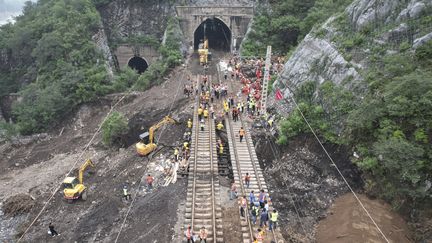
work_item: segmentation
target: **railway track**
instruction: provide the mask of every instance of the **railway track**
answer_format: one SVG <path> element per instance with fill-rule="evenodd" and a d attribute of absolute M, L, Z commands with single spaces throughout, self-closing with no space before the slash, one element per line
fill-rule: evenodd
<path fill-rule="evenodd" d="M 225 120 L 230 154 L 233 171 L 234 179 L 240 190 L 239 197 L 246 196 L 248 203 L 248 208 L 250 204 L 249 197 L 249 193 L 254 190 L 255 197 L 258 198 L 260 190 L 264 190 L 268 194 L 268 189 L 262 173 L 250 133 L 248 126 L 245 126 L 243 120 L 240 118 L 236 123 L 232 119 L 231 111 L 229 115 Z M 259 214 L 257 217 L 257 222 L 254 226 L 249 216 L 250 214 L 247 207 L 246 212 L 246 217 L 241 217 L 241 228 L 243 240 L 244 243 L 248 243 L 253 241 L 253 238 L 256 234 L 259 227 Z M 266 234 L 265 240 L 262 242 L 284 242 L 275 231 Z M 242 142 L 240 142 L 239 131 L 242 126 L 246 133 Z M 250 177 L 250 184 L 248 188 L 244 183 L 244 178 L 247 172 Z M 273 210 L 271 206 L 269 210 Z M 232 90 L 232 83 L 231 85 L 230 84 Z"/>
<path fill-rule="evenodd" d="M 220 202 L 220 192 L 218 176 L 218 171 L 215 130 L 213 120 L 209 119 L 205 119 L 204 131 L 200 131 L 200 125 L 198 119 L 197 109 L 199 105 L 199 98 L 196 98 L 194 112 L 191 147 L 187 194 L 185 220 L 185 229 L 190 225 L 197 236 L 202 226 L 205 227 L 208 233 L 207 242 L 224 242 L 223 238 L 222 219 L 222 212 Z"/>

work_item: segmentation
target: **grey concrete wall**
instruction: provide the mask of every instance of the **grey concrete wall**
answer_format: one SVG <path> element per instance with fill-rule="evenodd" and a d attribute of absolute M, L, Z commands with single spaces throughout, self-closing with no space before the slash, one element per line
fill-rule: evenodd
<path fill-rule="evenodd" d="M 128 65 L 128 62 L 132 57 L 137 56 L 142 58 L 146 61 L 149 66 L 153 63 L 159 58 L 159 54 L 157 50 L 154 48 L 150 46 L 138 46 L 124 45 L 120 45 L 115 51 L 114 53 L 117 59 L 118 65 L 120 69 L 121 69 Z"/>
<path fill-rule="evenodd" d="M 194 32 L 202 22 L 209 18 L 218 18 L 228 26 L 232 34 L 231 51 L 235 42 L 237 50 L 246 33 L 248 25 L 254 14 L 254 10 L 253 6 L 177 6 L 176 8 L 177 14 L 180 20 L 180 24 L 186 39 L 187 43 L 193 43 L 194 39 Z"/>

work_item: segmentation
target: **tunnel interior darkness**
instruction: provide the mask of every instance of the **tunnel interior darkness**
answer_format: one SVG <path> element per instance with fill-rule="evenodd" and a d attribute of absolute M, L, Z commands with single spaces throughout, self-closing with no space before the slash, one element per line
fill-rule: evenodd
<path fill-rule="evenodd" d="M 228 26 L 224 22 L 217 18 L 208 18 L 198 26 L 194 33 L 194 49 L 198 49 L 199 42 L 203 42 L 204 38 L 207 37 L 208 41 L 209 48 L 217 50 L 230 51 L 231 39 L 231 32 Z"/>
<path fill-rule="evenodd" d="M 140 74 L 144 72 L 148 67 L 148 63 L 142 58 L 137 56 L 133 56 L 128 62 L 128 66 L 133 69 L 137 71 Z"/>

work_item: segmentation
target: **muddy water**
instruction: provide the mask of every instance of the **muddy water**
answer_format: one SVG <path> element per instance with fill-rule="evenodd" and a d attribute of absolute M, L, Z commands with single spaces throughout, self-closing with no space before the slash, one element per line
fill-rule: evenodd
<path fill-rule="evenodd" d="M 347 193 L 337 198 L 327 213 L 329 215 L 319 223 L 317 229 L 316 238 L 317 242 L 331 242 L 335 243 L 350 242 L 386 242 L 377 229 L 351 193 Z M 406 223 L 401 216 L 392 211 L 391 206 L 381 200 L 372 200 L 363 195 L 358 195 L 360 199 L 373 218 L 390 242 L 412 242 L 410 239 L 410 233 Z"/>

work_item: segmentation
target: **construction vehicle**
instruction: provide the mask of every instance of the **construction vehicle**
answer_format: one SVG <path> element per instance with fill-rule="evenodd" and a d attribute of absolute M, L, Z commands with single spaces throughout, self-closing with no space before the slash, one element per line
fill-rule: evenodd
<path fill-rule="evenodd" d="M 198 54 L 199 54 L 200 65 L 204 65 L 208 63 L 208 54 L 209 56 L 208 47 L 208 39 L 205 39 L 204 42 L 199 44 Z"/>
<path fill-rule="evenodd" d="M 64 198 L 70 202 L 79 198 L 83 200 L 87 200 L 87 188 L 83 183 L 83 176 L 85 169 L 89 166 L 94 167 L 94 166 L 93 162 L 89 159 L 87 159 L 85 163 L 80 167 L 78 174 L 78 178 L 74 177 L 66 177 L 63 182 L 64 191 L 63 189 Z"/>
<path fill-rule="evenodd" d="M 154 134 L 155 130 L 159 128 L 165 124 L 171 123 L 174 124 L 178 124 L 178 121 L 177 121 L 172 118 L 168 116 L 166 116 L 160 121 L 156 124 L 151 127 L 150 128 L 148 132 L 144 133 L 139 136 L 141 140 L 141 141 L 136 144 L 136 148 L 137 152 L 140 156 L 145 156 L 149 154 L 154 151 L 157 147 L 157 146 L 158 145 L 153 142 L 154 138 Z M 148 136 L 149 138 L 149 143 L 145 144 L 142 140 Z"/>

